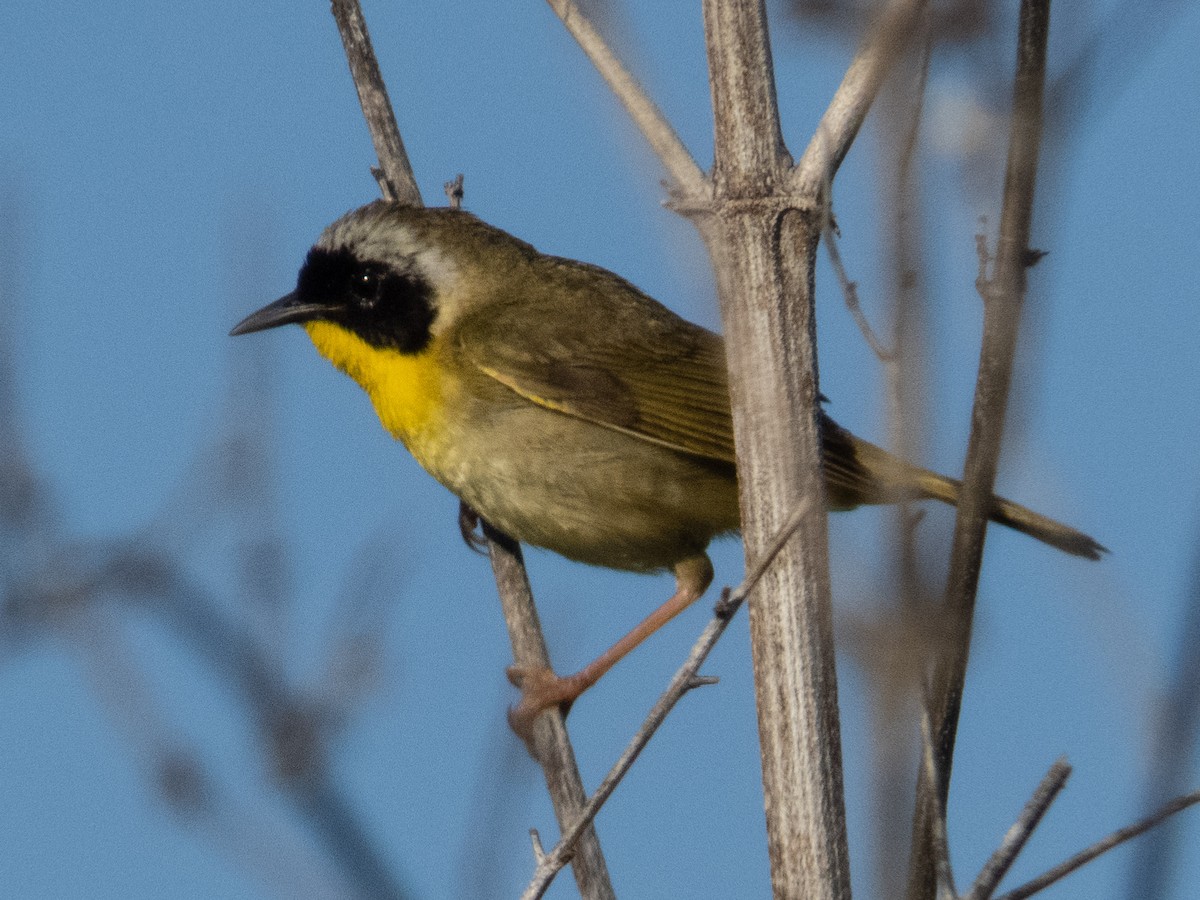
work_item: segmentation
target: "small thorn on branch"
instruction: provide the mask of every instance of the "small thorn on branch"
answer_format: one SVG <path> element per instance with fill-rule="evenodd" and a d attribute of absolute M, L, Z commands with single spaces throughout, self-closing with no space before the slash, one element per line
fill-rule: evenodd
<path fill-rule="evenodd" d="M 727 586 L 722 589 L 720 598 L 714 606 L 714 616 L 722 621 L 728 621 L 736 611 L 741 601 L 734 602 L 732 598 L 732 589 Z"/>
<path fill-rule="evenodd" d="M 1035 266 L 1050 252 L 1034 248 L 1026 248 L 1022 257 L 1022 264 L 1027 268 L 1031 268 Z"/>
<path fill-rule="evenodd" d="M 986 282 L 987 278 L 987 270 L 993 259 L 987 244 L 987 238 L 985 233 L 981 230 L 975 237 L 976 252 L 979 265 L 977 276 L 977 281 Z M 980 221 L 981 229 L 986 227 L 986 217 L 981 217 Z"/>
<path fill-rule="evenodd" d="M 464 193 L 464 174 L 459 172 L 453 180 L 444 183 L 444 189 L 449 202 L 450 208 L 456 210 L 461 209 Z"/>
<path fill-rule="evenodd" d="M 719 677 L 715 676 L 701 676 L 697 675 L 692 677 L 688 682 L 686 688 L 688 691 L 701 687 L 715 685 L 719 683 Z"/>

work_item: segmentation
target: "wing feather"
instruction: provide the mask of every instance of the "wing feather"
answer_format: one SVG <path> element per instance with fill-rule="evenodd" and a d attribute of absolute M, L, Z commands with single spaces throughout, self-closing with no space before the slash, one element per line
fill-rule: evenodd
<path fill-rule="evenodd" d="M 478 370 L 529 400 L 544 407 L 692 455 L 731 463 L 735 460 L 723 342 L 719 336 L 681 318 L 609 272 L 550 259 L 558 289 L 541 296 L 488 305 L 457 326 L 457 346 Z"/>

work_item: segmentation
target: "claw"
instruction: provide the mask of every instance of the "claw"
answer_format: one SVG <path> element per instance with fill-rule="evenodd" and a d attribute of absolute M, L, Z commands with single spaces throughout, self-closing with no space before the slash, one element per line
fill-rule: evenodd
<path fill-rule="evenodd" d="M 465 502 L 460 500 L 460 505 L 458 515 L 458 522 L 461 536 L 468 548 L 478 553 L 486 555 L 487 551 L 487 542 L 486 538 L 475 532 L 481 521 L 480 515 Z"/>

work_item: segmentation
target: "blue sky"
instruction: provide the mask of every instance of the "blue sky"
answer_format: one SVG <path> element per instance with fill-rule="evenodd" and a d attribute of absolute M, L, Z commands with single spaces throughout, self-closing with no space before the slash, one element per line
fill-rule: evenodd
<path fill-rule="evenodd" d="M 458 541 L 454 500 L 385 435 L 359 390 L 318 358 L 299 328 L 233 341 L 226 332 L 244 314 L 290 289 L 305 250 L 328 221 L 375 196 L 371 148 L 326 3 L 16 4 L 0 37 L 0 233 L 9 263 L 1 327 L 13 357 L 19 426 L 61 518 L 68 561 L 103 542 L 130 538 L 179 553 L 194 578 L 231 610 L 243 604 L 227 571 L 230 534 L 250 506 L 287 544 L 289 609 L 259 619 L 295 685 L 319 692 L 350 617 L 337 599 L 348 591 L 381 644 L 382 673 L 334 744 L 334 776 L 416 897 L 463 896 L 465 859 L 496 854 L 493 896 L 516 894 L 532 867 L 526 828 L 555 829 L 536 772 L 504 729 L 509 653 L 487 566 Z M 1032 274 L 1023 363 L 999 489 L 1095 535 L 1113 554 L 1097 565 L 1066 558 L 1010 532 L 990 534 L 950 812 L 952 849 L 961 880 L 979 868 L 1049 764 L 1065 753 L 1076 772 L 1012 876 L 1026 878 L 1141 813 L 1141 773 L 1154 753 L 1149 722 L 1172 659 L 1200 522 L 1199 296 L 1194 272 L 1200 240 L 1200 10 L 1189 9 L 1128 77 L 1104 83 L 1043 195 L 1035 244 L 1051 252 Z M 84 625 L 9 636 L 0 647 L 0 882 L 12 896 L 249 898 L 328 887 L 329 870 L 264 777 L 243 709 L 156 615 L 119 606 Z M 467 208 L 546 251 L 609 266 L 686 316 L 716 327 L 716 302 L 706 259 L 691 226 L 661 207 L 660 171 L 581 54 L 542 3 L 369 4 L 366 13 L 426 203 L 443 203 L 441 182 L 465 172 Z M 705 668 L 722 682 L 686 698 L 597 823 L 619 894 L 630 896 L 764 896 L 767 879 L 746 618 L 740 617 Z M 994 184 L 966 181 L 946 142 L 961 139 L 975 61 L 948 51 L 933 66 L 929 135 L 942 138 L 923 173 L 929 193 L 931 436 L 926 464 L 955 473 L 965 448 L 981 314 L 973 287 L 978 216 L 997 217 Z M 555 660 L 563 670 L 582 664 L 668 595 L 670 580 L 597 571 L 532 551 L 528 561 Z M 625 55 L 704 166 L 711 161 L 711 125 L 698 4 L 629 4 Z M 596 784 L 707 620 L 707 601 L 674 622 L 577 705 L 570 720 L 586 784 Z M 882 374 L 823 268 L 818 286 L 821 383 L 837 420 L 867 437 L 883 437 Z M 784 22 L 775 10 L 773 39 L 786 140 L 799 153 L 853 50 L 849 43 Z M 883 325 L 875 136 L 867 129 L 838 178 L 835 199 L 845 255 L 869 316 Z M 860 897 L 873 895 L 869 699 L 857 659 L 839 656 L 853 874 Z M 843 624 L 888 602 L 884 516 L 861 510 L 830 520 L 835 602 Z M 203 453 L 229 431 L 231 411 L 253 409 L 273 459 L 261 495 L 235 510 L 216 509 Z M 145 736 L 180 742 L 201 757 L 230 805 L 194 821 L 172 816 L 149 780 Z M 1120 897 L 1129 857 L 1123 850 L 1059 886 L 1049 897 Z M 1096 25 L 1056 9 L 1050 67 L 1057 72 Z M 1200 814 L 1191 812 L 1175 897 L 1200 878 Z M 714 548 L 718 584 L 740 579 L 740 546 L 729 540 Z M 943 554 L 952 516 L 931 508 L 925 528 L 931 554 Z M 484 841 L 473 811 L 498 796 L 501 816 Z M 98 625 L 118 631 L 131 656 L 105 659 Z M 1002 82 L 1013 63 L 1008 43 L 988 57 Z M 231 402 L 231 384 L 258 367 L 269 372 Z M 11 578 L 42 561 L 8 556 Z"/>

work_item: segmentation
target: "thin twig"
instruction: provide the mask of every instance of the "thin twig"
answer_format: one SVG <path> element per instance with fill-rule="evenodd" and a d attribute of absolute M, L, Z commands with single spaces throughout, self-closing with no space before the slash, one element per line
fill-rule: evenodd
<path fill-rule="evenodd" d="M 855 138 L 887 73 L 899 55 L 919 17 L 918 13 L 928 0 L 893 0 L 884 10 L 857 52 L 840 85 L 825 112 L 806 150 L 792 171 L 792 186 L 802 194 L 823 196 Z"/>
<path fill-rule="evenodd" d="M 1053 802 L 1064 787 L 1072 771 L 1071 767 L 1064 758 L 1060 758 L 1050 768 L 997 849 L 985 864 L 965 900 L 989 900 Z"/>
<path fill-rule="evenodd" d="M 1030 227 L 1042 128 L 1042 111 L 1049 18 L 1049 0 L 1023 0 L 1020 11 L 1012 123 L 994 276 L 985 289 L 985 315 L 971 429 L 959 501 L 944 604 L 954 635 L 936 665 L 932 681 L 931 714 L 939 759 L 937 784 L 919 776 L 909 886 L 909 900 L 927 897 L 932 878 L 929 823 L 921 820 L 929 808 L 921 796 L 934 789 L 944 801 L 948 795 L 957 725 L 968 663 L 976 593 L 1012 378 L 1020 318 L 1025 294 Z"/>
<path fill-rule="evenodd" d="M 873 329 L 861 307 L 856 282 L 850 280 L 841 256 L 833 223 L 832 216 L 827 216 L 823 236 L 823 241 L 833 269 L 841 287 L 845 304 L 852 315 L 868 345 L 881 362 L 888 366 L 896 361 L 896 352 L 885 347 Z"/>
<path fill-rule="evenodd" d="M 694 202 L 711 196 L 711 188 L 706 177 L 666 118 L 620 61 L 599 32 L 573 0 L 546 0 L 559 17 L 625 108 L 676 184 L 674 192 Z"/>
<path fill-rule="evenodd" d="M 1111 849 L 1138 836 L 1185 809 L 1200 802 L 1200 790 L 1174 799 L 1146 818 L 1132 825 L 1118 830 L 1038 877 L 1012 891 L 1000 896 L 997 900 L 1025 900 L 1080 868 Z"/>
<path fill-rule="evenodd" d="M 331 7 L 338 26 L 353 79 L 379 162 L 379 170 L 375 173 L 384 198 L 417 208 L 423 204 L 374 52 L 358 0 L 332 0 Z"/>
<path fill-rule="evenodd" d="M 766 550 L 737 587 L 725 590 L 714 609 L 714 615 L 693 646 L 686 660 L 673 677 L 620 757 L 585 805 L 578 821 L 565 831 L 556 846 L 548 853 L 540 853 L 540 842 L 535 842 L 536 870 L 520 900 L 535 900 L 542 897 L 557 873 L 571 857 L 580 835 L 590 824 L 679 700 L 694 687 L 716 683 L 714 678 L 697 676 L 697 672 L 742 604 L 802 522 L 807 512 L 806 504 L 801 504 L 779 531 Z"/>

